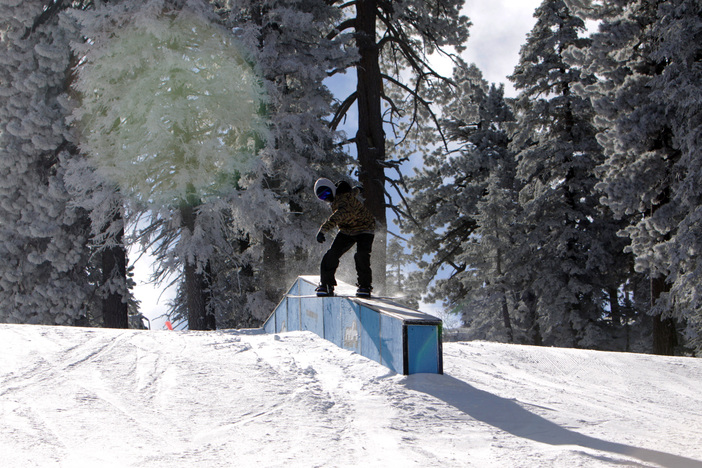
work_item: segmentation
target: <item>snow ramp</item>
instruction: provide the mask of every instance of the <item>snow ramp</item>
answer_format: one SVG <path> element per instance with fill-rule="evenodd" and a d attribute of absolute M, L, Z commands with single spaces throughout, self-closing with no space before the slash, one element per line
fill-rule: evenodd
<path fill-rule="evenodd" d="M 289 331 L 311 331 L 342 348 L 352 351 L 382 364 L 394 372 L 406 375 L 420 373 L 443 374 L 443 366 L 441 332 L 443 323 L 439 318 L 405 307 L 388 298 L 355 298 L 355 288 L 340 281 L 333 297 L 317 297 L 315 291 L 319 278 L 315 276 L 299 276 L 262 327 L 266 333 L 279 333 Z"/>

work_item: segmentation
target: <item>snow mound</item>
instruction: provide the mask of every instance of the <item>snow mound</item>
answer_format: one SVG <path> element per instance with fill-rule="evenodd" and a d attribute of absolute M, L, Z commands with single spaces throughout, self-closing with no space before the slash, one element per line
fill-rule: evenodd
<path fill-rule="evenodd" d="M 472 342 L 444 344 L 445 375 L 395 375 L 377 363 L 340 348 L 308 332 L 265 335 L 244 331 L 193 332 L 135 331 L 13 325 L 0 325 L 0 341 L 4 346 L 0 369 L 0 446 L 4 467 L 219 467 L 242 466 L 272 467 L 431 466 L 472 467 L 592 467 L 702 467 L 702 360 Z"/>

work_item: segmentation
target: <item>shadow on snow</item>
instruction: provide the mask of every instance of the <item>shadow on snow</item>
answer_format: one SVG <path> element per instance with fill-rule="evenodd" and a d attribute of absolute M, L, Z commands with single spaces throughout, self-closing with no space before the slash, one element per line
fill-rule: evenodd
<path fill-rule="evenodd" d="M 546 419 L 527 410 L 514 400 L 503 398 L 479 389 L 448 375 L 415 374 L 407 377 L 405 384 L 407 388 L 430 395 L 456 408 L 472 418 L 490 425 L 515 436 L 551 445 L 571 445 L 636 458 L 644 462 L 655 463 L 668 468 L 702 468 L 702 461 L 663 452 L 607 441 L 584 435 L 562 427 Z"/>

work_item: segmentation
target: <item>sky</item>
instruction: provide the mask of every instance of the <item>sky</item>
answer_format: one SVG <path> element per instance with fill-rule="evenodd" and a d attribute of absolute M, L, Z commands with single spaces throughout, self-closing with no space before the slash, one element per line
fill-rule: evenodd
<path fill-rule="evenodd" d="M 514 89 L 506 77 L 511 74 L 517 63 L 521 45 L 525 42 L 526 36 L 535 23 L 534 11 L 540 4 L 542 0 L 466 0 L 463 12 L 471 21 L 470 35 L 466 51 L 461 55 L 469 63 L 475 63 L 482 71 L 485 79 L 490 82 L 505 84 L 505 96 L 515 97 Z M 137 284 L 134 293 L 141 302 L 140 310 L 151 322 L 151 329 L 162 329 L 166 320 L 163 316 L 167 310 L 167 303 L 173 295 L 168 292 L 161 294 L 161 289 L 148 283 L 151 270 L 149 256 L 144 256 L 135 266 L 135 280 Z M 439 71 L 450 77 L 451 69 L 448 61 L 436 65 Z"/>
<path fill-rule="evenodd" d="M 466 51 L 462 56 L 470 63 L 475 63 L 483 73 L 486 81 L 505 84 L 505 94 L 509 97 L 515 97 L 514 89 L 505 77 L 511 74 L 517 63 L 521 45 L 525 42 L 527 34 L 535 24 L 534 11 L 541 4 L 541 0 L 467 0 L 463 11 L 473 23 L 470 29 L 470 35 Z"/>
<path fill-rule="evenodd" d="M 340 467 L 465 468 L 562 467 L 615 468 L 631 467 L 702 468 L 702 425 L 702 359 L 478 342 L 448 342 L 443 344 L 444 375 L 430 374 L 397 375 L 378 363 L 305 331 L 263 335 L 244 331 L 185 332 L 127 330 L 0 324 L 0 343 L 4 344 L 0 367 L 0 448 L 3 468 L 47 467 L 110 468 Z"/>

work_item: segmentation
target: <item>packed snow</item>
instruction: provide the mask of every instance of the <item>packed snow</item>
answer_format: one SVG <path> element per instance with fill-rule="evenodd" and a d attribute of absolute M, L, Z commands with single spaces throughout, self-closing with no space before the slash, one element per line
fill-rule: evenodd
<path fill-rule="evenodd" d="M 507 345 L 484 342 L 444 343 L 444 375 L 396 375 L 378 363 L 340 348 L 306 331 L 267 335 L 252 331 L 182 332 L 91 329 L 0 324 L 3 357 L 0 361 L 0 450 L 3 467 L 326 467 L 376 466 L 389 467 L 702 467 L 702 359 Z"/>

